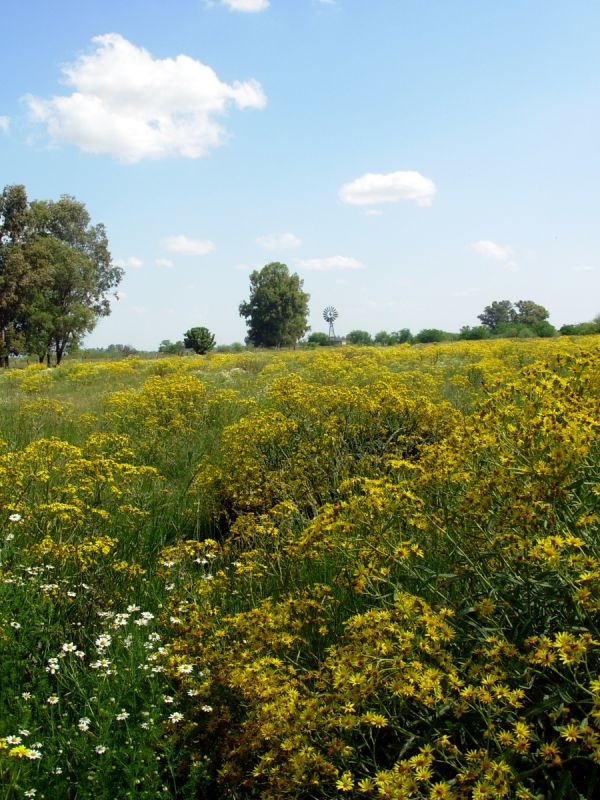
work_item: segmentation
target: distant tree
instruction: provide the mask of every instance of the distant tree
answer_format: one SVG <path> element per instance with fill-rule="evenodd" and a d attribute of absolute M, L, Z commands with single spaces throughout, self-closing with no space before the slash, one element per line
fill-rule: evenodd
<path fill-rule="evenodd" d="M 493 302 L 484 308 L 482 314 L 478 315 L 478 319 L 493 332 L 495 333 L 500 325 L 514 322 L 515 313 L 512 302 L 507 300 Z"/>
<path fill-rule="evenodd" d="M 373 343 L 371 335 L 366 331 L 358 329 L 350 332 L 346 335 L 346 341 L 351 344 L 358 345 L 369 345 Z"/>
<path fill-rule="evenodd" d="M 499 324 L 494 332 L 494 337 L 505 338 L 529 338 L 537 336 L 532 326 L 527 325 L 515 322 L 503 323 Z"/>
<path fill-rule="evenodd" d="M 186 348 L 191 349 L 197 354 L 204 354 L 214 348 L 215 342 L 215 336 L 205 327 L 194 327 L 185 332 L 183 341 Z"/>
<path fill-rule="evenodd" d="M 558 332 L 556 328 L 547 320 L 541 320 L 530 326 L 536 336 L 545 338 L 550 337 L 557 336 Z"/>
<path fill-rule="evenodd" d="M 442 342 L 447 340 L 451 337 L 447 333 L 439 329 L 422 329 L 414 338 L 415 342 L 422 343 L 429 343 Z"/>
<path fill-rule="evenodd" d="M 408 328 L 404 328 L 400 330 L 392 333 L 391 335 L 395 337 L 397 343 L 409 343 L 413 341 L 413 337 L 410 330 Z"/>
<path fill-rule="evenodd" d="M 243 352 L 246 348 L 246 346 L 240 342 L 234 342 L 230 344 L 224 344 L 218 345 L 214 348 L 214 352 L 219 353 L 236 353 Z"/>
<path fill-rule="evenodd" d="M 320 346 L 329 346 L 331 343 L 330 338 L 327 333 L 321 332 L 312 332 L 308 337 L 307 342 L 313 344 Z"/>
<path fill-rule="evenodd" d="M 389 333 L 386 331 L 379 331 L 373 338 L 373 343 L 383 346 L 389 346 L 395 344 L 397 340 L 394 333 Z"/>
<path fill-rule="evenodd" d="M 537 323 L 547 320 L 549 316 L 548 310 L 542 306 L 530 300 L 521 300 L 515 303 L 515 310 L 512 321 L 522 324 L 533 326 Z"/>
<path fill-rule="evenodd" d="M 255 270 L 250 276 L 250 299 L 246 302 L 242 302 L 239 307 L 239 315 L 246 318 L 248 329 L 246 341 L 257 347 L 277 347 L 293 345 L 308 331 L 307 319 L 309 295 L 303 291 L 303 282 L 296 273 L 290 274 L 286 265 L 279 262 L 273 262 L 268 264 L 259 271 Z"/>
<path fill-rule="evenodd" d="M 167 355 L 182 355 L 185 351 L 185 346 L 183 341 L 178 341 L 174 343 L 167 339 L 161 341 L 160 346 L 159 344 L 158 352 Z"/>
<path fill-rule="evenodd" d="M 490 329 L 484 325 L 471 327 L 469 326 L 463 326 L 460 331 L 458 338 L 464 340 L 480 340 L 490 338 Z"/>
<path fill-rule="evenodd" d="M 110 344 L 106 349 L 108 354 L 121 356 L 125 357 L 137 354 L 138 350 L 132 346 L 127 344 Z"/>
<path fill-rule="evenodd" d="M 559 330 L 560 335 L 591 335 L 600 332 L 600 328 L 593 322 L 582 322 L 584 323 L 572 324 L 564 324 Z"/>

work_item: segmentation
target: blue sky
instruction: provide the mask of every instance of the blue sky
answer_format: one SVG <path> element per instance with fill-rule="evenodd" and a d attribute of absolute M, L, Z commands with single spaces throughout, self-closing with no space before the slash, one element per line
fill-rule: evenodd
<path fill-rule="evenodd" d="M 222 344 L 243 340 L 246 328 L 237 306 L 248 297 L 250 270 L 281 260 L 302 277 L 310 298 L 312 330 L 326 330 L 321 311 L 329 304 L 339 309 L 337 331 L 440 327 L 450 331 L 478 323 L 477 314 L 494 299 L 532 299 L 548 307 L 553 324 L 588 320 L 600 312 L 600 230 L 597 193 L 600 180 L 600 5 L 592 0 L 503 0 L 151 0 L 51 0 L 21 0 L 3 9 L 2 82 L 0 86 L 0 164 L 2 184 L 24 183 L 31 199 L 52 199 L 68 193 L 85 203 L 94 221 L 105 223 L 114 260 L 126 267 L 113 312 L 85 340 L 89 347 L 121 342 L 152 350 L 164 339 L 178 340 L 189 326 L 207 325 Z"/>

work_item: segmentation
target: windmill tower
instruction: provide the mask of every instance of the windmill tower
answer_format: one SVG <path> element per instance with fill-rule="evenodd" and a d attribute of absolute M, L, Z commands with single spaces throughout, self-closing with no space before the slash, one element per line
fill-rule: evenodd
<path fill-rule="evenodd" d="M 334 328 L 334 321 L 338 318 L 338 313 L 336 309 L 332 306 L 327 306 L 323 312 L 323 317 L 325 321 L 329 324 L 329 332 L 328 332 L 330 340 L 332 341 L 336 339 Z"/>

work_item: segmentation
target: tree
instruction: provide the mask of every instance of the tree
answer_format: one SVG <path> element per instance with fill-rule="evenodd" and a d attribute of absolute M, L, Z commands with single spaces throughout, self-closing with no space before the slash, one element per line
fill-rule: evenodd
<path fill-rule="evenodd" d="M 178 341 L 174 343 L 167 339 L 161 341 L 160 346 L 159 344 L 158 352 L 167 355 L 182 355 L 185 351 L 185 346 L 182 341 Z"/>
<path fill-rule="evenodd" d="M 436 343 L 449 340 L 452 336 L 439 329 L 423 329 L 414 337 L 414 341 L 420 343 Z"/>
<path fill-rule="evenodd" d="M 374 343 L 383 346 L 389 346 L 395 344 L 397 340 L 396 339 L 394 333 L 389 333 L 383 330 L 378 332 L 373 339 Z"/>
<path fill-rule="evenodd" d="M 127 344 L 122 344 L 118 343 L 116 344 L 110 344 L 106 349 L 107 354 L 125 357 L 136 355 L 139 351 L 131 345 Z"/>
<path fill-rule="evenodd" d="M 404 328 L 390 334 L 395 337 L 396 343 L 410 343 L 414 340 L 410 330 L 408 328 Z"/>
<path fill-rule="evenodd" d="M 462 340 L 480 340 L 490 338 L 490 328 L 484 325 L 471 327 L 467 325 L 461 328 L 458 338 Z"/>
<path fill-rule="evenodd" d="M 314 344 L 318 346 L 328 346 L 332 343 L 328 334 L 323 332 L 312 332 L 309 336 L 307 340 L 308 344 Z"/>
<path fill-rule="evenodd" d="M 186 348 L 191 349 L 197 354 L 204 354 L 212 349 L 215 344 L 215 337 L 207 328 L 203 327 L 194 327 L 188 330 L 184 335 L 183 341 Z"/>
<path fill-rule="evenodd" d="M 8 367 L 9 354 L 15 351 L 19 336 L 16 327 L 16 320 L 30 304 L 32 295 L 43 279 L 43 274 L 27 263 L 22 248 L 28 234 L 29 212 L 25 187 L 21 185 L 5 186 L 0 199 L 0 367 Z"/>
<path fill-rule="evenodd" d="M 538 323 L 546 321 L 549 316 L 548 310 L 542 306 L 530 300 L 519 300 L 515 305 L 514 321 L 525 325 L 534 326 Z"/>
<path fill-rule="evenodd" d="M 103 225 L 92 226 L 84 204 L 64 194 L 59 201 L 33 201 L 30 207 L 30 237 L 24 248 L 25 258 L 34 268 L 46 270 L 46 278 L 37 289 L 31 309 L 25 309 L 21 323 L 30 348 L 41 356 L 43 347 L 49 362 L 50 349 L 54 348 L 57 366 L 68 347 L 78 345 L 85 334 L 91 331 L 99 318 L 110 313 L 110 295 L 122 279 L 123 270 L 112 263 L 106 233 Z"/>
<path fill-rule="evenodd" d="M 590 335 L 600 332 L 600 325 L 597 325 L 593 322 L 582 322 L 584 323 L 570 324 L 564 324 L 559 330 L 560 335 Z"/>
<path fill-rule="evenodd" d="M 482 314 L 478 315 L 478 319 L 493 332 L 497 330 L 499 325 L 513 322 L 515 314 L 512 302 L 508 300 L 493 301 L 490 305 L 485 307 Z"/>
<path fill-rule="evenodd" d="M 367 331 L 356 329 L 348 333 L 345 338 L 348 343 L 355 345 L 368 345 L 372 344 L 372 337 Z"/>
<path fill-rule="evenodd" d="M 112 264 L 105 231 L 102 225 L 92 226 L 84 204 L 66 195 L 58 201 L 34 201 L 28 204 L 24 186 L 6 186 L 0 198 L 0 366 L 8 366 L 8 354 L 21 346 L 40 357 L 50 359 L 50 349 L 54 347 L 57 365 L 69 346 L 77 346 L 84 334 L 93 329 L 98 318 L 110 312 L 109 295 L 121 280 L 122 270 Z"/>
<path fill-rule="evenodd" d="M 239 305 L 239 315 L 246 318 L 248 329 L 246 342 L 255 346 L 276 347 L 295 345 L 308 329 L 307 319 L 309 295 L 303 291 L 303 282 L 296 273 L 290 274 L 286 265 L 279 262 L 272 262 L 263 267 L 260 271 L 255 270 L 250 276 L 250 300 Z"/>

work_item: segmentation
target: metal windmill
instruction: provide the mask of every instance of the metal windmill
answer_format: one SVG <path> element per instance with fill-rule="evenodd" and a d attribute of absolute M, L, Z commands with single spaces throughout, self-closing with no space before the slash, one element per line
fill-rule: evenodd
<path fill-rule="evenodd" d="M 338 318 L 338 313 L 334 306 L 327 306 L 323 312 L 323 317 L 325 321 L 329 324 L 329 336 L 330 340 L 334 340 L 336 338 L 334 328 L 334 321 Z"/>

